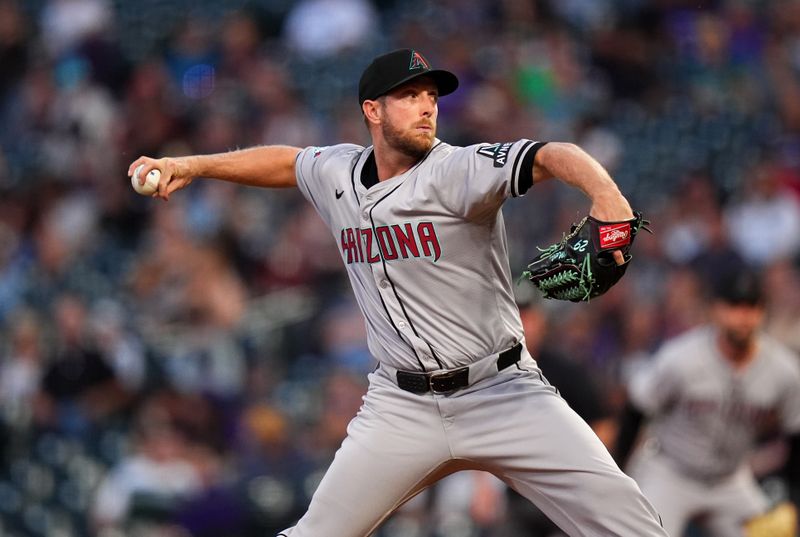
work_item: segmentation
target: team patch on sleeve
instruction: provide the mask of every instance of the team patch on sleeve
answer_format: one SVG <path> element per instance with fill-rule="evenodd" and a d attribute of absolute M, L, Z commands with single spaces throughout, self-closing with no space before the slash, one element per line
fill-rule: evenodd
<path fill-rule="evenodd" d="M 507 143 L 496 143 L 482 146 L 476 151 L 480 155 L 492 159 L 494 163 L 494 168 L 499 168 L 504 167 L 507 162 L 509 152 L 514 142 L 509 142 Z"/>

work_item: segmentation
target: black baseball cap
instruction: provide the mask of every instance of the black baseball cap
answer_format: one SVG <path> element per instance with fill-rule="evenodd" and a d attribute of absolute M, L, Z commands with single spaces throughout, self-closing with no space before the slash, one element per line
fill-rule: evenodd
<path fill-rule="evenodd" d="M 454 92 L 457 88 L 459 83 L 457 77 L 449 71 L 438 69 L 432 69 L 429 62 L 418 52 L 412 49 L 399 49 L 383 55 L 376 57 L 364 71 L 359 82 L 359 104 L 363 104 L 364 100 L 374 100 L 402 84 L 423 75 L 430 76 L 436 83 L 440 97 Z"/>
<path fill-rule="evenodd" d="M 757 273 L 751 270 L 738 271 L 725 275 L 717 280 L 715 288 L 715 298 L 720 301 L 730 304 L 741 305 L 763 305 L 765 301 L 764 291 L 761 279 Z"/>

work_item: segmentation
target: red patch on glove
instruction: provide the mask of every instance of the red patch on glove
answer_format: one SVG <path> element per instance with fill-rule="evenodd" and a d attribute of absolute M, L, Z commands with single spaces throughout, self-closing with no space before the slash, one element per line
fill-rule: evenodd
<path fill-rule="evenodd" d="M 630 244 L 631 240 L 631 226 L 629 222 L 625 222 L 606 225 L 599 225 L 599 231 L 600 249 L 616 248 Z"/>

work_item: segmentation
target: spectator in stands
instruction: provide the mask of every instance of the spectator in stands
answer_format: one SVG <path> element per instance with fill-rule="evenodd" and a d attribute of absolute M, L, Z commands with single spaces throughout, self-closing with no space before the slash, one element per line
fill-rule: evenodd
<path fill-rule="evenodd" d="M 364 44 L 367 39 L 378 32 L 380 28 L 379 21 L 372 5 L 367 0 L 304 0 L 295 4 L 288 16 L 285 27 L 287 44 L 301 54 L 313 58 L 324 58 Z"/>
<path fill-rule="evenodd" d="M 771 160 L 766 160 L 758 164 L 747 177 L 744 186 L 743 195 L 726 208 L 725 217 L 728 234 L 735 248 L 748 263 L 761 266 L 783 258 L 792 259 L 800 253 L 800 201 L 781 183 L 777 168 Z"/>
<path fill-rule="evenodd" d="M 37 418 L 42 426 L 54 428 L 67 434 L 81 435 L 113 414 L 126 408 L 133 395 L 123 387 L 105 356 L 100 353 L 95 342 L 91 340 L 87 323 L 87 313 L 85 303 L 76 295 L 62 294 L 54 305 L 56 340 L 41 380 L 37 408 L 40 412 Z"/>
<path fill-rule="evenodd" d="M 170 520 L 180 507 L 180 502 L 200 493 L 203 483 L 197 468 L 190 461 L 190 442 L 173 423 L 168 409 L 161 405 L 156 398 L 145 402 L 137 417 L 133 452 L 118 463 L 105 477 L 96 491 L 91 511 L 92 524 L 98 529 L 109 527 L 124 529 L 126 522 L 137 516 L 147 519 Z"/>
<path fill-rule="evenodd" d="M 20 433 L 28 428 L 33 418 L 33 408 L 45 366 L 40 329 L 41 320 L 31 310 L 18 311 L 10 321 L 9 340 L 0 351 L 0 461 L 2 461 L 12 440 L 12 435 Z"/>

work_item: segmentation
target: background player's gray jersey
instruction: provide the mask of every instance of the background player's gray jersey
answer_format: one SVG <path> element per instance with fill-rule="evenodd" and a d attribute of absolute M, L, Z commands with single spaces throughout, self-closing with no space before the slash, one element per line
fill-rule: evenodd
<path fill-rule="evenodd" d="M 501 205 L 508 197 L 522 195 L 532 184 L 533 157 L 539 144 L 526 140 L 510 143 L 456 147 L 437 141 L 426 157 L 404 174 L 366 187 L 360 178 L 374 167 L 372 149 L 349 144 L 320 148 L 305 148 L 298 156 L 296 171 L 298 186 L 329 227 L 338 244 L 359 305 L 366 319 L 369 350 L 379 361 L 406 370 L 432 370 L 462 366 L 494 353 L 506 350 L 522 340 L 523 334 L 513 294 Z"/>
<path fill-rule="evenodd" d="M 714 478 L 729 475 L 744 462 L 759 434 L 775 428 L 790 433 L 800 432 L 800 365 L 796 357 L 776 340 L 764 335 L 759 335 L 755 359 L 739 372 L 721 355 L 716 341 L 717 333 L 713 327 L 701 327 L 690 331 L 668 343 L 658 352 L 651 367 L 634 377 L 629 391 L 635 406 L 646 413 L 657 416 L 651 427 L 651 433 L 656 439 L 659 450 L 681 471 L 700 478 Z"/>

